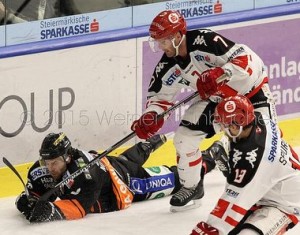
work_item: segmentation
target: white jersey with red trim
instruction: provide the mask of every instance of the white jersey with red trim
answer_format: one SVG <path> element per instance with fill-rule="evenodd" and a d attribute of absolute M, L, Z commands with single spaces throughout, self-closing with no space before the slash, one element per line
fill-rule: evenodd
<path fill-rule="evenodd" d="M 228 76 L 226 84 L 221 86 L 217 95 L 223 97 L 239 94 L 246 94 L 253 90 L 261 84 L 267 76 L 264 70 L 264 66 L 262 61 L 258 55 L 245 45 L 235 43 L 211 30 L 205 29 L 187 31 L 186 40 L 188 54 L 187 58 L 175 57 L 169 58 L 164 54 L 156 66 L 152 76 L 148 92 L 148 96 L 147 111 L 155 111 L 160 113 L 170 107 L 174 101 L 176 95 L 183 87 L 197 91 L 196 84 L 197 80 L 202 72 L 213 67 L 222 67 Z"/>
<path fill-rule="evenodd" d="M 245 215 L 248 210 L 254 205 L 270 206 L 275 207 L 285 213 L 287 213 L 294 223 L 297 223 L 300 218 L 300 199 L 299 195 L 300 189 L 300 168 L 298 156 L 292 152 L 289 146 L 280 136 L 279 127 L 266 117 L 256 113 L 256 124 L 247 140 L 241 140 L 236 143 L 231 143 L 229 157 L 230 173 L 227 178 L 227 184 L 224 192 L 218 201 L 214 209 L 209 216 L 207 222 L 219 230 L 220 235 L 228 234 L 231 230 L 235 228 Z"/>

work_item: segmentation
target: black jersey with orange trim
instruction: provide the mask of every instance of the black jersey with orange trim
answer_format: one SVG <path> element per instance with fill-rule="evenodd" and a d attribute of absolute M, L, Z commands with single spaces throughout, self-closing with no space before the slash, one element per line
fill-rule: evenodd
<path fill-rule="evenodd" d="M 85 172 L 78 176 L 75 180 L 70 182 L 68 186 L 66 186 L 58 191 L 56 195 L 52 195 L 48 201 L 53 201 L 56 206 L 60 208 L 66 219 L 72 219 L 81 218 L 88 213 L 102 213 L 119 210 L 116 197 L 113 191 L 112 181 L 109 174 L 103 165 L 99 163 L 91 167 Z M 55 181 L 50 174 L 46 166 L 41 165 L 37 160 L 29 170 L 28 175 L 28 181 L 26 185 L 30 193 L 41 196 L 50 189 L 54 187 L 59 181 Z M 74 149 L 72 156 L 71 162 L 67 164 L 67 170 L 61 179 L 63 179 L 79 169 L 92 160 L 93 155 L 86 152 Z M 113 161 L 115 166 L 118 164 L 115 157 L 107 157 L 109 161 Z M 126 175 L 126 168 L 122 167 L 123 171 L 120 173 Z M 121 175 L 122 179 L 127 177 Z"/>

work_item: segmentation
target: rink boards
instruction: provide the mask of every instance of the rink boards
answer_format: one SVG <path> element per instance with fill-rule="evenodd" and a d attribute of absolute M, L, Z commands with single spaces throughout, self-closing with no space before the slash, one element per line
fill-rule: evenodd
<path fill-rule="evenodd" d="M 1 76 L 6 79 L 0 80 L 0 113 L 1 157 L 6 157 L 16 166 L 24 178 L 32 162 L 38 159 L 38 153 L 42 139 L 50 132 L 65 132 L 72 142 L 72 147 L 87 149 L 105 149 L 114 144 L 129 133 L 131 124 L 144 110 L 147 93 L 147 88 L 156 63 L 161 55 L 152 53 L 149 47 L 148 38 L 142 34 L 132 38 L 125 38 L 115 41 L 94 41 L 86 45 L 86 38 L 80 37 L 76 38 L 79 45 L 73 48 L 63 47 L 56 50 L 34 54 L 34 48 L 41 45 L 32 45 L 31 54 L 15 57 L 11 54 L 1 61 Z M 300 18 L 300 14 L 283 16 L 258 20 L 245 19 L 250 21 L 232 24 L 219 25 L 221 21 L 217 21 L 210 25 L 215 30 L 219 31 L 225 36 L 233 40 L 247 44 L 263 58 L 270 81 L 270 88 L 276 101 L 278 115 L 284 121 L 280 123 L 286 140 L 293 146 L 300 146 L 297 128 L 300 123 L 300 57 L 299 52 L 300 46 L 298 42 Z M 18 194 L 23 188 L 17 177 L 0 161 L 0 197 Z M 171 165 L 175 164 L 175 151 L 170 137 L 170 141 L 152 156 L 147 163 L 147 166 L 166 164 Z M 178 124 L 187 107 L 182 106 L 169 118 L 162 129 L 162 133 L 172 133 Z M 202 27 L 197 20 L 192 20 L 187 23 L 192 30 Z M 178 96 L 178 101 L 184 98 L 190 90 L 184 88 Z M 130 147 L 137 140 L 133 139 L 125 144 Z M 206 148 L 212 140 L 208 140 L 201 148 Z M 283 42 L 287 42 L 294 47 L 287 47 Z M 259 41 L 257 35 L 263 35 Z M 66 44 L 58 40 L 59 45 Z"/>

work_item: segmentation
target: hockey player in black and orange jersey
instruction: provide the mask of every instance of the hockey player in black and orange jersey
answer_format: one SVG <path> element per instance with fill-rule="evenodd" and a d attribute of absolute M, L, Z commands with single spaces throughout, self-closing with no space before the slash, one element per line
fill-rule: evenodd
<path fill-rule="evenodd" d="M 237 234 L 242 235 L 281 235 L 298 223 L 300 216 L 300 164 L 298 156 L 282 138 L 278 126 L 266 116 L 254 111 L 253 104 L 244 96 L 239 95 L 237 96 L 229 97 L 219 103 L 216 108 L 215 115 L 215 121 L 221 124 L 222 128 L 230 140 L 228 161 L 223 161 L 227 177 L 227 183 L 224 191 L 213 211 L 209 215 L 207 221 L 198 223 L 190 235 L 233 235 Z M 218 142 L 213 145 L 219 145 L 219 153 L 226 155 L 225 151 Z"/>
<path fill-rule="evenodd" d="M 19 211 L 23 213 L 30 222 L 39 222 L 59 220 L 69 220 L 82 218 L 89 213 L 103 213 L 125 209 L 130 206 L 132 202 L 161 197 L 176 192 L 181 186 L 178 179 L 177 167 L 159 166 L 155 167 L 143 168 L 142 166 L 146 161 L 151 153 L 163 144 L 166 140 L 165 135 L 156 135 L 143 142 L 138 143 L 124 152 L 118 157 L 107 156 L 101 159 L 98 164 L 94 165 L 77 177 L 66 186 L 59 191 L 57 195 L 52 195 L 48 201 L 36 203 L 37 199 L 63 179 L 82 167 L 93 159 L 97 153 L 93 151 L 88 152 L 79 150 L 72 147 L 70 141 L 64 133 L 51 133 L 45 137 L 41 146 L 40 153 L 41 158 L 30 169 L 28 173 L 28 181 L 26 185 L 29 195 L 24 192 L 17 198 L 16 205 Z M 213 169 L 215 165 L 213 160 L 207 155 L 207 161 L 203 168 L 203 172 Z"/>
<path fill-rule="evenodd" d="M 213 136 L 217 130 L 213 126 L 212 115 L 217 104 L 222 98 L 238 94 L 246 95 L 254 105 L 256 111 L 263 112 L 276 122 L 275 104 L 268 85 L 268 79 L 261 58 L 246 45 L 236 43 L 209 29 L 203 29 L 187 31 L 186 21 L 177 11 L 167 10 L 158 14 L 153 20 L 149 28 L 150 42 L 155 50 L 160 49 L 164 53 L 154 69 L 148 90 L 146 110 L 142 116 L 132 124 L 132 128 L 140 138 L 145 139 L 157 132 L 163 126 L 164 120 L 154 121 L 156 116 L 171 106 L 176 96 L 183 88 L 187 89 L 198 90 L 199 96 L 186 111 L 176 132 L 174 138 L 174 143 L 178 158 L 178 171 L 181 183 L 184 187 L 177 193 L 173 195 L 170 201 L 172 211 L 181 210 L 191 199 L 197 205 L 202 193 L 202 182 L 198 173 L 201 167 L 202 158 L 199 149 L 199 144 L 204 139 Z"/>

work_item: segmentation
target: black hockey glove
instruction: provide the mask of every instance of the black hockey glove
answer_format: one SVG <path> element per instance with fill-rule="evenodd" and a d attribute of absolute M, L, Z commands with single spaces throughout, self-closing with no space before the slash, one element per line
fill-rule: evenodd
<path fill-rule="evenodd" d="M 208 150 L 203 150 L 205 151 L 201 151 L 203 161 L 202 165 L 204 169 L 202 169 L 202 171 L 204 170 L 203 174 L 207 174 L 208 173 L 214 169 L 216 165 L 215 161 L 212 157 Z"/>
<path fill-rule="evenodd" d="M 214 160 L 219 169 L 223 174 L 226 178 L 230 173 L 230 169 L 228 161 L 228 156 L 221 142 L 219 141 L 215 141 L 207 150 L 207 151 Z"/>
<path fill-rule="evenodd" d="M 53 221 L 58 220 L 63 220 L 66 218 L 65 217 L 59 208 L 52 203 L 53 202 L 43 201 L 38 201 L 35 206 L 28 220 L 32 223 L 45 222 Z"/>
<path fill-rule="evenodd" d="M 30 216 L 32 211 L 35 206 L 36 202 L 38 201 L 38 197 L 31 195 L 27 196 L 24 191 L 17 197 L 15 204 L 17 208 L 21 213 L 25 215 L 26 219 L 29 219 Z"/>

